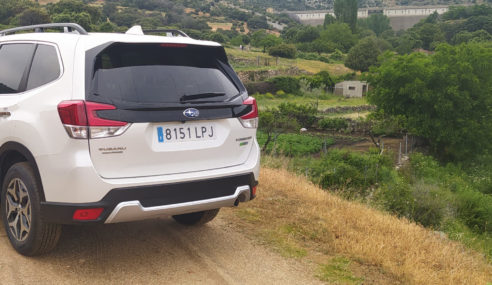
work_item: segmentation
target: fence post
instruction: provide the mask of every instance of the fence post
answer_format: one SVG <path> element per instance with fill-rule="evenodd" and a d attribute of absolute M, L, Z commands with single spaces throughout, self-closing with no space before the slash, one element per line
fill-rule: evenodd
<path fill-rule="evenodd" d="M 400 141 L 399 148 L 398 163 L 399 164 L 401 164 L 402 147 L 402 143 Z"/>
<path fill-rule="evenodd" d="M 405 139 L 405 154 L 407 157 L 408 153 L 408 134 L 406 134 Z"/>
<path fill-rule="evenodd" d="M 325 137 L 323 146 L 323 150 L 326 155 L 327 152 L 327 146 L 326 137 Z"/>

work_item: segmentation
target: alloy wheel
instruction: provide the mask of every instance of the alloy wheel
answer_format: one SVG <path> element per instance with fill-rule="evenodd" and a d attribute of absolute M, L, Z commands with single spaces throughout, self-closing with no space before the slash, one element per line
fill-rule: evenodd
<path fill-rule="evenodd" d="M 32 215 L 31 210 L 31 203 L 28 191 L 26 186 L 22 180 L 18 178 L 15 178 L 10 181 L 7 188 L 5 200 L 5 208 L 7 219 L 8 227 L 11 234 L 17 241 L 24 241 L 28 236 L 31 226 Z"/>

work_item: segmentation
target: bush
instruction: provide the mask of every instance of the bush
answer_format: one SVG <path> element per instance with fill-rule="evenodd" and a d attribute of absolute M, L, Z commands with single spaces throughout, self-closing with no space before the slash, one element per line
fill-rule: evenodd
<path fill-rule="evenodd" d="M 340 131 L 347 128 L 348 127 L 348 123 L 346 119 L 342 118 L 323 118 L 318 122 L 318 126 L 323 129 L 325 130 L 336 131 Z"/>
<path fill-rule="evenodd" d="M 296 58 L 297 52 L 297 50 L 295 46 L 291 44 L 285 44 L 283 43 L 269 48 L 268 53 L 272 56 L 276 56 L 284 58 Z"/>
<path fill-rule="evenodd" d="M 275 77 L 270 79 L 269 82 L 273 83 L 275 86 L 277 90 L 281 90 L 287 93 L 298 95 L 300 94 L 300 90 L 301 86 L 299 81 L 300 80 L 294 77 L 282 76 L 278 76 L 280 77 Z"/>
<path fill-rule="evenodd" d="M 262 93 L 260 94 L 269 93 L 275 93 L 278 89 L 273 82 L 249 82 L 244 84 L 246 89 L 247 90 L 249 94 Z"/>
<path fill-rule="evenodd" d="M 392 166 L 392 162 L 389 156 L 382 156 L 377 152 L 372 152 L 363 154 L 355 152 L 351 152 L 346 150 L 331 150 L 319 160 L 313 161 L 310 174 L 315 182 L 319 184 L 324 188 L 333 188 L 346 190 L 346 194 L 353 196 L 360 196 L 364 197 L 368 194 L 367 187 L 373 185 L 380 181 L 384 180 Z"/>
<path fill-rule="evenodd" d="M 327 63 L 331 63 L 331 60 L 327 57 L 314 53 L 308 52 L 298 52 L 297 57 L 302 59 L 311 60 L 315 60 Z"/>
<path fill-rule="evenodd" d="M 317 108 L 311 105 L 300 105 L 292 103 L 281 103 L 278 108 L 280 114 L 298 122 L 301 127 L 308 128 L 312 126 L 317 119 L 316 114 L 317 116 Z"/>

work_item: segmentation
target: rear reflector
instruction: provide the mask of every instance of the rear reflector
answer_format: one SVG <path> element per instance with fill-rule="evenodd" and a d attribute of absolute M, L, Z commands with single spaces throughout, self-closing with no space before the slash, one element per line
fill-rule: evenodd
<path fill-rule="evenodd" d="M 257 186 L 254 186 L 252 189 L 252 196 L 256 196 Z"/>
<path fill-rule="evenodd" d="M 243 105 L 250 105 L 251 107 L 251 111 L 247 114 L 240 117 L 240 121 L 244 128 L 257 128 L 258 126 L 258 108 L 257 104 L 256 99 L 252 97 L 248 97 L 243 103 Z"/>
<path fill-rule="evenodd" d="M 100 118 L 97 113 L 97 111 L 110 110 L 114 110 L 117 108 L 111 105 L 92 102 L 88 102 L 81 100 L 77 100 L 73 101 L 63 101 L 58 106 L 58 110 L 60 118 L 66 130 L 70 137 L 78 139 L 97 138 L 102 138 L 122 135 L 130 125 L 126 122 L 117 121 Z"/>
<path fill-rule="evenodd" d="M 104 209 L 102 208 L 94 208 L 92 209 L 79 209 L 74 212 L 73 216 L 73 220 L 82 221 L 97 220 L 100 216 L 102 213 Z"/>

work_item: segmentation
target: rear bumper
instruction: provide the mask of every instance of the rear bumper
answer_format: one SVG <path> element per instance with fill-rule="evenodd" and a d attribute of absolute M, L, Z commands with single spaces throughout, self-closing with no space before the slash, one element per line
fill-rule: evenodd
<path fill-rule="evenodd" d="M 253 199 L 252 189 L 258 184 L 253 173 L 185 182 L 111 189 L 101 201 L 90 203 L 67 203 L 41 202 L 41 212 L 43 220 L 48 223 L 65 224 L 112 223 L 132 221 L 167 215 L 176 215 L 224 207 L 233 206 L 237 200 L 244 202 Z M 85 221 L 79 221 L 73 220 L 73 214 L 77 209 L 103 208 L 104 210 L 97 220 Z"/>

